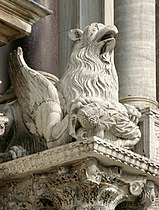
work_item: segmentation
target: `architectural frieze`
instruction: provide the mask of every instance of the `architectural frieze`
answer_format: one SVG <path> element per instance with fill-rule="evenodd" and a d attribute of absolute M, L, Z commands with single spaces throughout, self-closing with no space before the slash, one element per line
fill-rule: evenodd
<path fill-rule="evenodd" d="M 35 154 L 4 163 L 0 164 L 0 178 L 3 179 L 13 178 L 28 175 L 26 174 L 33 173 L 39 171 L 44 171 L 52 167 L 56 167 L 70 162 L 76 162 L 84 158 L 90 157 L 94 157 L 106 164 L 113 165 L 121 166 L 127 171 L 133 171 L 138 174 L 144 174 L 151 179 L 158 183 L 159 173 L 159 165 L 147 158 L 137 154 L 129 150 L 123 148 L 117 147 L 98 138 L 94 137 L 93 139 L 86 140 L 82 142 L 76 142 L 54 148 Z"/>

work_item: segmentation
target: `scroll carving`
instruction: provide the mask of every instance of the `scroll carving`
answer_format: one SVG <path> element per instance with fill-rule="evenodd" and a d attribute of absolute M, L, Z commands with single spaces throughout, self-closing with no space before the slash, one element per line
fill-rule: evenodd
<path fill-rule="evenodd" d="M 146 184 L 140 199 L 141 199 L 141 203 L 145 204 L 144 205 L 144 210 L 146 210 L 151 204 L 155 202 L 156 195 L 155 194 L 155 186 L 154 182 L 150 181 L 149 180 Z"/>

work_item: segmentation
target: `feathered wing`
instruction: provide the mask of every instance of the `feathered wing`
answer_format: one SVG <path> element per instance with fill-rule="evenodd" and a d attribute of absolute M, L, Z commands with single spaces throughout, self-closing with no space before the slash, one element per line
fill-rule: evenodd
<path fill-rule="evenodd" d="M 14 88 L 15 93 L 22 110 L 23 120 L 25 124 L 32 134 L 40 135 L 40 136 L 45 138 L 49 142 L 51 138 L 51 131 L 52 127 L 62 119 L 62 110 L 61 110 L 59 98 L 57 90 L 53 84 L 58 80 L 55 76 L 51 76 L 51 74 L 43 73 L 38 72 L 28 67 L 24 60 L 22 50 L 19 46 L 19 48 L 11 54 L 9 62 L 10 66 L 10 74 L 11 82 Z"/>

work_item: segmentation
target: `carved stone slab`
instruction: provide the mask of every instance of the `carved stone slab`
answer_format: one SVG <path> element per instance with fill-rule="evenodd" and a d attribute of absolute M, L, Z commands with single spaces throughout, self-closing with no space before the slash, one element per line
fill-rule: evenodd
<path fill-rule="evenodd" d="M 5 44 L 9 41 L 11 41 L 25 36 L 31 33 L 31 31 L 32 25 L 40 19 L 52 13 L 52 12 L 39 4 L 32 0 L 0 0 L 0 46 L 6 45 Z"/>
<path fill-rule="evenodd" d="M 85 158 L 92 157 L 97 159 L 105 165 L 109 166 L 109 165 L 113 166 L 114 165 L 120 167 L 125 171 L 138 175 L 142 174 L 146 175 L 149 180 L 153 180 L 157 184 L 159 184 L 159 164 L 154 162 L 149 159 L 135 153 L 129 150 L 115 146 L 100 139 L 101 138 L 94 137 L 94 138 L 86 140 L 82 142 L 76 142 L 61 146 L 28 156 L 4 163 L 0 165 L 0 180 L 6 179 L 5 180 L 22 177 L 32 173 L 43 172 L 52 168 L 62 165 L 70 163 L 75 163 Z"/>

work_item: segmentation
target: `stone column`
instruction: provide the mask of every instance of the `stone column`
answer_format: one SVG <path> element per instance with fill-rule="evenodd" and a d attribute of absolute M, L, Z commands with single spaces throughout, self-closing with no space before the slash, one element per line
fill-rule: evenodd
<path fill-rule="evenodd" d="M 159 100 L 159 1 L 156 1 L 156 71 L 157 77 L 156 75 L 157 83 L 157 100 Z"/>
<path fill-rule="evenodd" d="M 120 88 L 120 100 L 122 103 L 126 103 L 141 107 L 143 108 L 148 107 L 157 108 L 156 95 L 156 69 L 155 36 L 155 0 L 147 0 L 141 1 L 135 0 L 131 1 L 125 0 L 119 0 L 115 2 L 115 24 L 119 30 L 119 35 L 115 52 L 115 59 L 116 67 L 118 72 Z"/>

